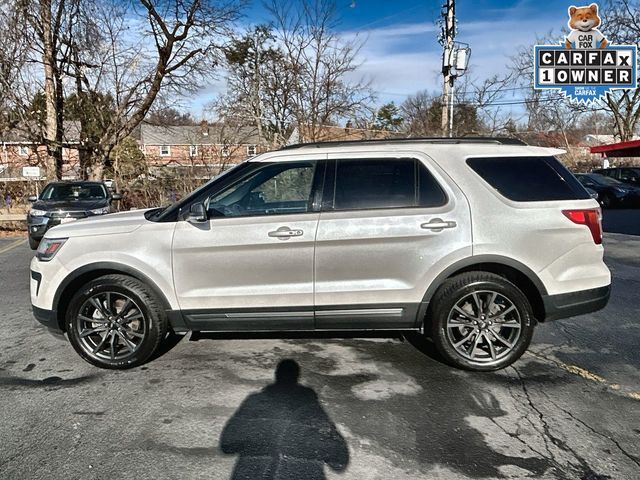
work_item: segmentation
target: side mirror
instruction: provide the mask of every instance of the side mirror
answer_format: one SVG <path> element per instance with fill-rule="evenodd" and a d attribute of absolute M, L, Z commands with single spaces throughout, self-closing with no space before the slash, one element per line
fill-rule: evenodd
<path fill-rule="evenodd" d="M 116 193 L 116 194 L 111 195 L 111 200 L 114 201 L 118 201 L 122 199 L 122 194 L 120 194 Z"/>
<path fill-rule="evenodd" d="M 32 202 L 36 202 L 38 199 L 38 197 L 34 195 L 28 197 L 28 201 L 34 203 Z"/>
<path fill-rule="evenodd" d="M 201 203 L 196 203 L 191 205 L 189 212 L 186 218 L 186 221 L 193 224 L 198 224 L 206 222 L 208 219 L 206 210 L 204 204 L 200 202 Z"/>

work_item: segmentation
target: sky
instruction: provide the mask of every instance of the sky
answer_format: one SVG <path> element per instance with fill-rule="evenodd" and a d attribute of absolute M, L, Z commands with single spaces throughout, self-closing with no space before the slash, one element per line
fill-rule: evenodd
<path fill-rule="evenodd" d="M 422 90 L 437 92 L 442 90 L 441 63 L 441 47 L 438 42 L 439 29 L 436 25 L 444 0 L 337 0 L 341 17 L 340 34 L 348 38 L 356 34 L 365 41 L 361 54 L 361 66 L 354 75 L 359 78 L 363 77 L 371 81 L 372 87 L 377 94 L 379 105 L 392 101 L 399 105 L 408 96 Z M 458 27 L 456 41 L 468 43 L 471 48 L 470 68 L 467 76 L 481 80 L 497 73 L 505 72 L 509 57 L 514 55 L 518 46 L 533 46 L 537 37 L 543 36 L 552 30 L 557 33 L 560 42 L 560 30 L 565 27 L 568 19 L 567 8 L 574 3 L 554 0 L 523 0 L 519 1 L 491 0 L 456 0 L 456 12 Z M 193 98 L 190 108 L 194 115 L 202 116 L 204 106 L 224 90 L 224 80 L 220 79 L 204 88 Z M 267 16 L 260 0 L 252 0 L 242 21 L 246 26 L 264 22 Z M 516 100 L 522 97 L 515 91 L 512 98 Z M 589 2 L 578 2 L 578 6 Z"/>

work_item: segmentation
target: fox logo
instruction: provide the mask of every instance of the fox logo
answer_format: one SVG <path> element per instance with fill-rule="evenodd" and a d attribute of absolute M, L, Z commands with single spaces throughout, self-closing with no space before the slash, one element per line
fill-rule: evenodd
<path fill-rule="evenodd" d="M 597 4 L 593 3 L 591 5 L 582 7 L 571 6 L 568 10 L 569 18 L 568 25 L 571 30 L 570 34 L 566 37 L 565 46 L 568 49 L 574 48 L 581 49 L 590 49 L 605 48 L 607 45 L 607 40 L 597 27 L 601 25 L 601 20 L 598 14 L 598 8 Z"/>

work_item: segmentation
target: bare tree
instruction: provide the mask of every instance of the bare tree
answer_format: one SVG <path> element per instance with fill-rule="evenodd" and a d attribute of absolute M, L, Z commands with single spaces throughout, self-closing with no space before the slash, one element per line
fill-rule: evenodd
<path fill-rule="evenodd" d="M 636 45 L 640 49 L 640 1 L 634 0 L 609 0 L 606 9 L 606 17 L 603 22 L 603 33 L 607 36 L 610 43 L 619 44 Z M 637 132 L 640 121 L 640 89 L 630 90 L 618 90 L 607 93 L 604 103 L 604 107 L 612 116 L 616 133 L 621 141 L 630 140 Z"/>
<path fill-rule="evenodd" d="M 303 140 L 313 141 L 319 137 L 323 126 L 334 124 L 339 120 L 350 117 L 373 100 L 373 95 L 366 81 L 360 80 L 349 80 L 359 66 L 357 58 L 362 44 L 360 40 L 341 37 L 337 34 L 339 18 L 335 0 L 302 0 L 295 2 L 284 0 L 269 0 L 267 7 L 272 16 L 276 41 L 285 54 L 286 64 L 293 87 L 292 95 L 293 115 Z"/>
<path fill-rule="evenodd" d="M 15 127 L 19 119 L 20 113 L 17 109 L 15 92 L 19 87 L 20 72 L 26 66 L 28 46 L 25 37 L 18 34 L 21 17 L 13 6 L 11 0 L 1 0 L 0 5 L 0 30 L 3 34 L 3 47 L 0 51 L 0 108 L 2 112 L 0 119 L 0 133 Z"/>
<path fill-rule="evenodd" d="M 426 91 L 421 91 L 409 96 L 402 104 L 400 108 L 404 117 L 406 133 L 411 137 L 441 135 L 441 110 L 437 111 L 434 106 L 442 101 L 440 96 L 430 94 Z"/>
<path fill-rule="evenodd" d="M 25 79 L 36 84 L 35 90 L 44 90 L 46 107 L 46 126 L 43 140 L 56 164 L 56 175 L 60 178 L 62 166 L 62 147 L 69 146 L 80 149 L 82 176 L 101 177 L 104 167 L 109 164 L 109 154 L 119 141 L 131 134 L 149 111 L 159 94 L 182 95 L 194 92 L 206 80 L 211 78 L 220 59 L 221 48 L 237 14 L 241 0 L 105 0 L 21 0 L 8 6 L 22 16 L 23 34 L 27 38 L 30 49 L 29 62 L 42 66 L 41 75 L 32 75 Z M 70 145 L 64 141 L 63 126 L 65 103 L 70 94 L 74 94 L 86 115 L 79 118 L 81 126 L 79 144 Z M 88 135 L 90 121 L 101 125 L 100 136 Z M 99 96 L 104 97 L 106 91 L 111 99 L 110 108 L 92 100 Z"/>
<path fill-rule="evenodd" d="M 95 52 L 94 67 L 83 70 L 82 81 L 96 90 L 113 92 L 115 100 L 115 115 L 94 148 L 98 162 L 93 172 L 94 176 L 101 176 L 101 170 L 108 161 L 109 153 L 119 140 L 131 134 L 148 113 L 161 90 L 174 95 L 182 95 L 195 92 L 205 80 L 212 78 L 221 59 L 222 46 L 238 13 L 239 5 L 233 1 L 201 0 L 140 0 L 134 4 L 138 25 L 143 29 L 137 37 L 131 38 L 132 21 L 125 5 L 118 2 L 95 4 L 95 17 L 102 41 L 102 48 Z"/>
<path fill-rule="evenodd" d="M 274 147 L 283 144 L 292 132 L 294 121 L 294 94 L 297 89 L 294 75 L 288 64 L 284 51 L 276 45 L 274 35 L 270 27 L 260 25 L 248 31 L 241 37 L 233 40 L 226 49 L 225 54 L 229 74 L 227 78 L 227 93 L 213 106 L 218 115 L 230 124 L 243 122 L 256 127 L 260 141 L 265 140 Z"/>

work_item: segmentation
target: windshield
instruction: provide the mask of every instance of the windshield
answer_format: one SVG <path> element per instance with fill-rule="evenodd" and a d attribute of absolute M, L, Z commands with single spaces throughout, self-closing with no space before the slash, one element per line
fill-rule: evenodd
<path fill-rule="evenodd" d="M 44 189 L 40 197 L 41 200 L 64 201 L 90 200 L 107 199 L 107 193 L 103 185 L 97 183 L 95 184 L 80 183 L 76 184 L 70 183 L 68 184 L 50 184 Z"/>

